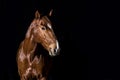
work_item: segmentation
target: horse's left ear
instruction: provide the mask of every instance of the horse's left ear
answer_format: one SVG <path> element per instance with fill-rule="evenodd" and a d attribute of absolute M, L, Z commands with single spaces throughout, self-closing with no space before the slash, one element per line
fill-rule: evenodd
<path fill-rule="evenodd" d="M 53 10 L 52 8 L 49 13 L 49 16 L 52 16 Z"/>
<path fill-rule="evenodd" d="M 38 10 L 35 12 L 35 18 L 40 18 L 40 14 Z"/>

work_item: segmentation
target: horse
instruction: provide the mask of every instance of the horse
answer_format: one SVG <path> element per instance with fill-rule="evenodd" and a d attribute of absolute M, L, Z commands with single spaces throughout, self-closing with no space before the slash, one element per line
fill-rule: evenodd
<path fill-rule="evenodd" d="M 32 79 L 39 80 L 47 80 L 48 78 L 49 73 L 51 68 L 52 61 L 51 58 L 55 56 L 59 55 L 60 51 L 59 43 L 54 31 L 53 31 L 52 27 L 52 23 L 48 17 L 49 15 L 49 18 L 52 14 L 52 9 L 49 13 L 49 14 L 43 16 L 39 13 L 38 9 L 35 13 L 35 16 L 33 20 L 27 30 L 24 40 L 22 41 L 21 42 L 18 49 L 17 54 L 16 60 L 17 60 L 18 73 L 20 77 L 20 80 L 34 80 Z M 36 50 L 39 44 L 47 51 L 48 56 L 41 52 L 39 54 L 35 54 L 37 53 Z"/>

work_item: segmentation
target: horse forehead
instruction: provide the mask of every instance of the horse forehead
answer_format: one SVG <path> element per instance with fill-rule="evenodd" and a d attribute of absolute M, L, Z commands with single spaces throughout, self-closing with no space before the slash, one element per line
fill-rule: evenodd
<path fill-rule="evenodd" d="M 43 16 L 45 17 L 42 17 L 42 21 L 46 23 L 47 25 L 48 23 L 51 24 L 51 22 L 47 16 Z"/>
<path fill-rule="evenodd" d="M 44 16 L 42 19 L 45 25 L 46 23 L 47 27 L 49 27 L 51 30 L 52 26 L 51 22 L 47 16 Z"/>
<path fill-rule="evenodd" d="M 47 16 L 44 16 L 40 19 L 35 20 L 37 19 L 35 19 L 32 24 L 32 26 L 38 25 L 42 23 L 51 29 L 52 29 L 52 25 L 51 22 Z"/>

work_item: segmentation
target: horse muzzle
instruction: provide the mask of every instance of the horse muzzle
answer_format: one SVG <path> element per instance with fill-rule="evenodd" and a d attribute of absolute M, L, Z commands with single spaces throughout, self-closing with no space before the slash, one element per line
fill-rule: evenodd
<path fill-rule="evenodd" d="M 49 47 L 49 55 L 51 56 L 55 56 L 59 55 L 60 51 L 59 44 L 57 40 L 55 44 L 51 44 Z"/>

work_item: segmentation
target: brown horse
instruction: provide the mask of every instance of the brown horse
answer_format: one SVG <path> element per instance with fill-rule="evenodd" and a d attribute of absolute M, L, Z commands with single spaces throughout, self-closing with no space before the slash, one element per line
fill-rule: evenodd
<path fill-rule="evenodd" d="M 52 28 L 52 24 L 50 20 L 49 20 L 47 16 L 41 16 L 41 15 L 37 10 L 35 13 L 35 17 L 31 24 L 30 25 L 27 31 L 25 38 L 21 43 L 18 49 L 17 58 L 18 72 L 20 76 L 20 79 L 23 80 L 34 80 L 32 79 L 41 80 L 46 80 L 50 69 L 51 67 L 51 58 L 48 57 L 53 56 L 59 55 L 58 54 L 60 49 L 59 48 L 58 40 L 57 39 Z M 48 52 L 50 56 L 43 55 L 45 54 L 43 53 L 36 54 L 36 49 L 38 46 L 38 44 L 41 44 L 44 48 Z M 52 12 L 51 10 L 50 13 L 47 15 L 51 16 Z"/>

